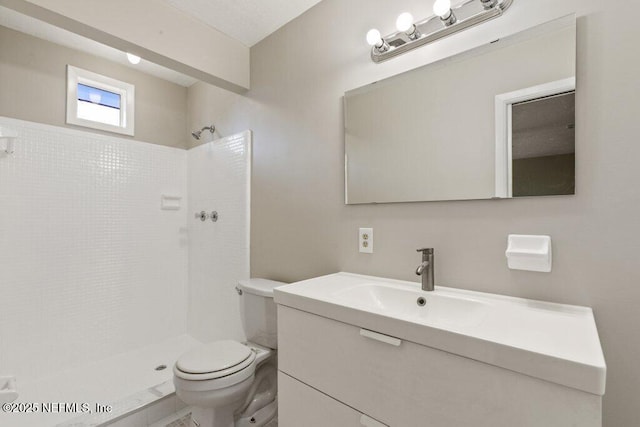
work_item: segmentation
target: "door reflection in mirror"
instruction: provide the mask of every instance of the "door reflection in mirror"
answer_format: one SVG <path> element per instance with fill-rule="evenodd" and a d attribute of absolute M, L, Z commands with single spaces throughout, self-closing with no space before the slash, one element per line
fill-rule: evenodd
<path fill-rule="evenodd" d="M 554 195 L 570 195 L 575 193 L 575 91 L 518 103 L 512 105 L 512 197 Z"/>

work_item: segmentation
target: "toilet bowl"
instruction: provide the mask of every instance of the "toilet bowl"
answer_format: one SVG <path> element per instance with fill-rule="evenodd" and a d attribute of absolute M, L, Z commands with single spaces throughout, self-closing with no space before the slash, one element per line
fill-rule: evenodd
<path fill-rule="evenodd" d="M 230 340 L 218 341 L 203 345 L 180 356 L 173 368 L 175 389 L 179 398 L 192 407 L 192 419 L 195 425 L 202 427 L 260 427 L 272 422 L 277 416 L 277 403 L 276 310 L 273 301 L 273 288 L 284 283 L 261 279 L 250 279 L 239 283 L 237 288 L 240 299 L 240 306 L 244 329 L 249 341 L 241 342 Z"/>

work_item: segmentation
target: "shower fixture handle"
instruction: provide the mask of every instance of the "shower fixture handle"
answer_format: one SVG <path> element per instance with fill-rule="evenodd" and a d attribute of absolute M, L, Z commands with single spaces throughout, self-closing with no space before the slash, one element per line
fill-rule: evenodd
<path fill-rule="evenodd" d="M 211 213 L 209 213 L 205 211 L 199 211 L 201 212 L 196 212 L 194 216 L 196 218 L 194 219 L 199 219 L 203 222 L 210 218 L 212 222 L 216 222 L 218 221 L 219 215 L 217 211 L 211 211 Z"/>

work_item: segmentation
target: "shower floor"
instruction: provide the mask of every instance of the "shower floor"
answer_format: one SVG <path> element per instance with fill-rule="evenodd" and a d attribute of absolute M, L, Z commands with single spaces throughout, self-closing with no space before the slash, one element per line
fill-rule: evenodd
<path fill-rule="evenodd" d="M 202 343 L 188 335 L 181 335 L 150 346 L 56 374 L 30 383 L 17 383 L 19 398 L 15 403 L 29 404 L 21 410 L 32 409 L 29 413 L 10 413 L 0 412 L 0 425 L 16 427 L 72 427 L 96 426 L 120 418 L 125 415 L 174 394 L 172 367 L 179 355 Z M 162 370 L 154 370 L 161 365 L 167 366 Z M 82 412 L 91 409 L 91 413 Z M 52 411 L 45 414 L 43 410 Z M 112 407 L 109 411 L 107 405 Z"/>

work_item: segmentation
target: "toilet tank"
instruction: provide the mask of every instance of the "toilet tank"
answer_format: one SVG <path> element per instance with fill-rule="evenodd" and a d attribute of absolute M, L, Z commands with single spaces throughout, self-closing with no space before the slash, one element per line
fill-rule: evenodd
<path fill-rule="evenodd" d="M 273 349 L 277 348 L 277 314 L 276 305 L 273 298 L 273 289 L 278 286 L 284 285 L 285 283 L 265 279 L 255 278 L 239 281 L 238 286 L 240 301 L 240 310 L 243 328 L 248 341 Z"/>

